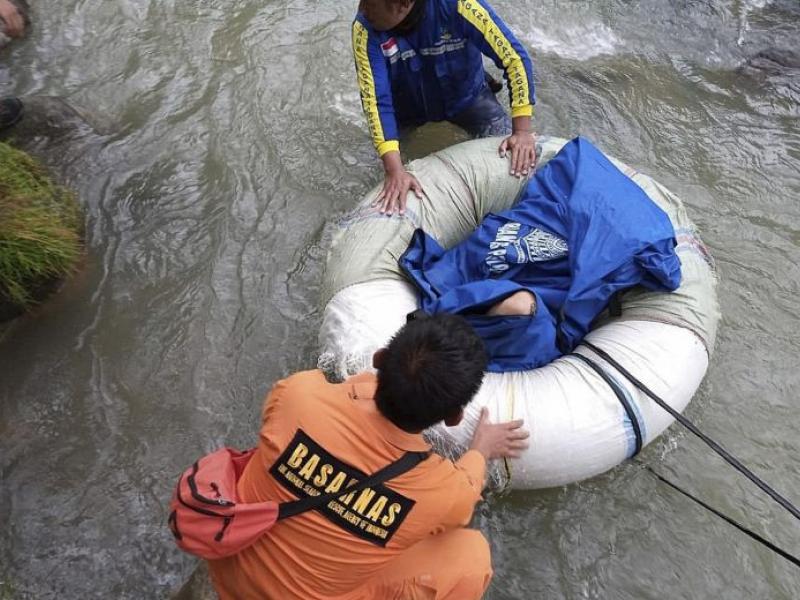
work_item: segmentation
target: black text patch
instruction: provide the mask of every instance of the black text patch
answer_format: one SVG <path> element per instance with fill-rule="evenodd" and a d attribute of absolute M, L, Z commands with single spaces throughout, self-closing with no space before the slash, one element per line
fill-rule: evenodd
<path fill-rule="evenodd" d="M 332 455 L 301 430 L 298 430 L 291 442 L 270 469 L 270 474 L 285 488 L 299 498 L 313 497 L 343 491 L 367 477 L 365 473 L 343 462 Z M 394 534 L 416 502 L 382 485 L 377 485 L 333 499 L 317 510 L 334 524 L 365 540 L 384 547 Z"/>

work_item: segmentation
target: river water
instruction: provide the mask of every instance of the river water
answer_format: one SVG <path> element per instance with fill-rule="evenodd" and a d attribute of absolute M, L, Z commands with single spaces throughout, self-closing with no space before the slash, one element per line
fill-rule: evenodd
<path fill-rule="evenodd" d="M 31 36 L 2 54 L 2 93 L 61 95 L 111 124 L 100 136 L 84 135 L 78 151 L 48 155 L 48 140 L 34 140 L 60 175 L 78 191 L 85 206 L 88 254 L 84 270 L 36 315 L 5 329 L 0 344 L 0 598 L 163 598 L 187 576 L 195 563 L 175 549 L 164 523 L 166 502 L 178 472 L 200 454 L 223 444 L 246 446 L 253 443 L 263 396 L 278 377 L 315 364 L 319 288 L 330 222 L 345 213 L 381 177 L 360 112 L 350 50 L 349 29 L 355 2 L 214 0 L 202 3 L 134 0 L 64 1 L 35 5 Z M 532 50 L 537 70 L 537 129 L 563 138 L 582 133 L 618 158 L 661 181 L 682 196 L 718 262 L 723 319 L 717 349 L 707 380 L 689 410 L 689 416 L 788 496 L 799 502 L 800 344 L 800 71 L 763 60 L 742 68 L 746 58 L 767 47 L 800 48 L 800 6 L 797 1 L 699 0 L 495 0 L 494 5 Z M 496 575 L 488 598 L 800 598 L 800 571 L 661 485 L 641 467 L 650 464 L 789 550 L 800 550 L 800 526 L 696 441 L 674 427 L 638 459 L 590 481 L 556 490 L 490 497 L 475 521 L 491 539 Z M 420 130 L 405 147 L 411 159 L 465 138 L 449 125 Z"/>

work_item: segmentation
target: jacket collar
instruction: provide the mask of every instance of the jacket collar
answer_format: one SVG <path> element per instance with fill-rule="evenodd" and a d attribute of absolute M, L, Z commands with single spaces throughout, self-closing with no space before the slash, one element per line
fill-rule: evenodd
<path fill-rule="evenodd" d="M 409 433 L 396 426 L 379 412 L 374 400 L 377 384 L 377 378 L 374 373 L 364 372 L 348 378 L 344 383 L 347 387 L 348 394 L 352 400 L 358 401 L 370 424 L 374 429 L 392 445 L 405 451 L 421 452 L 430 451 L 430 445 L 426 443 L 421 433 Z"/>

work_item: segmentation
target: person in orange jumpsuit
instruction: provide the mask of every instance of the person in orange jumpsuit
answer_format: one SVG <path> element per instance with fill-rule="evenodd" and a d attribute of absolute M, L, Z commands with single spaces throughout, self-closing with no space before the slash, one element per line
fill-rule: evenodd
<path fill-rule="evenodd" d="M 489 545 L 480 532 L 467 528 L 483 487 L 487 459 L 518 456 L 528 445 L 521 420 L 491 425 L 484 410 L 469 450 L 455 463 L 433 454 L 406 473 L 384 484 L 349 494 L 344 493 L 351 478 L 360 479 L 399 459 L 405 452 L 430 450 L 421 432 L 441 420 L 451 426 L 461 421 L 464 407 L 479 389 L 488 359 L 481 341 L 462 317 L 444 314 L 408 322 L 373 359 L 377 374 L 362 373 L 336 385 L 328 382 L 321 371 L 299 372 L 276 384 L 266 400 L 258 448 L 238 483 L 241 502 L 292 501 L 302 496 L 343 492 L 336 503 L 280 521 L 256 543 L 235 556 L 209 563 L 212 580 L 221 600 L 312 600 L 437 599 L 468 600 L 481 598 L 492 577 Z"/>

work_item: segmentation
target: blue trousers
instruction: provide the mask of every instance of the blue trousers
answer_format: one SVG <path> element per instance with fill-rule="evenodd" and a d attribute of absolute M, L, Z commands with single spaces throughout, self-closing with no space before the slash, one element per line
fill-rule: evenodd
<path fill-rule="evenodd" d="M 511 135 L 512 130 L 512 124 L 510 116 L 498 101 L 495 95 L 490 89 L 488 84 L 484 84 L 473 103 L 449 121 L 464 130 L 474 138 Z M 423 124 L 421 123 L 400 123 L 401 137 L 405 136 L 409 131 Z"/>
<path fill-rule="evenodd" d="M 501 106 L 496 97 L 487 84 L 485 84 L 472 104 L 449 121 L 462 128 L 470 135 L 475 138 L 479 138 L 506 135 L 510 135 L 512 131 L 512 124 L 510 116 L 505 109 Z"/>

